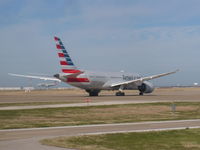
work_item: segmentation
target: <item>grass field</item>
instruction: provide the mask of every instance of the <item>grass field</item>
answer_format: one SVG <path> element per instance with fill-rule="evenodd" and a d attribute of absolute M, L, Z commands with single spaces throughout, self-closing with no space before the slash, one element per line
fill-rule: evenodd
<path fill-rule="evenodd" d="M 66 137 L 61 137 L 53 139 L 46 139 L 42 141 L 40 141 L 44 144 L 53 146 L 69 148 L 81 150 L 136 150 L 199 150 L 200 148 L 200 129 L 186 129 L 184 130 L 165 131 L 159 132 L 153 132 L 131 133 L 124 133 L 114 134 L 98 135 L 86 136 L 72 137 L 64 138 Z"/>
<path fill-rule="evenodd" d="M 42 109 L 20 110 L 0 110 L 0 129 L 21 128 L 43 127 L 58 126 L 74 125 L 93 124 L 116 123 L 132 122 L 145 121 L 170 120 L 193 119 L 200 119 L 200 103 L 195 102 L 187 103 L 180 102 L 176 103 L 177 109 L 175 113 L 171 113 L 171 103 L 162 103 L 140 104 L 114 105 L 106 106 L 93 106 L 83 107 L 61 108 L 50 108 Z"/>

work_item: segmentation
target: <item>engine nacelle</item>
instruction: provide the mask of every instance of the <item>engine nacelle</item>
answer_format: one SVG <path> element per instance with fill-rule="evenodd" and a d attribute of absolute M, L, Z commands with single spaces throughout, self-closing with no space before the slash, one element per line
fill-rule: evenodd
<path fill-rule="evenodd" d="M 138 85 L 138 90 L 143 93 L 152 93 L 154 90 L 155 89 L 152 83 L 145 81 L 139 86 Z"/>

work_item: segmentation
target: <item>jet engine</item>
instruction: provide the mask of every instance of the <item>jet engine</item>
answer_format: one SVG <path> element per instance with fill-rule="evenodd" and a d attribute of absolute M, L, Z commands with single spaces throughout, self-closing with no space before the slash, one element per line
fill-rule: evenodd
<path fill-rule="evenodd" d="M 138 87 L 139 92 L 140 90 L 140 95 L 142 95 L 144 93 L 149 93 L 153 92 L 154 88 L 153 84 L 149 82 L 145 81 L 139 86 Z"/>

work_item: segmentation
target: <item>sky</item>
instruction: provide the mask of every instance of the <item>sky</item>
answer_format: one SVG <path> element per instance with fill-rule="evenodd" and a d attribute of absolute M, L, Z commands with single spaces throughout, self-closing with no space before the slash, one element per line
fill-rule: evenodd
<path fill-rule="evenodd" d="M 61 71 L 53 37 L 56 36 L 60 37 L 71 56 L 75 65 L 82 69 L 113 72 L 117 72 L 123 70 L 127 72 L 139 73 L 144 76 L 152 75 L 180 69 L 180 72 L 169 76 L 154 80 L 153 83 L 157 85 L 190 85 L 195 82 L 200 83 L 200 15 L 200 0 L 101 0 L 12 0 L 0 0 L 0 87 L 30 85 L 30 81 L 31 80 L 8 76 L 8 73 L 28 74 L 37 75 L 52 75 Z"/>

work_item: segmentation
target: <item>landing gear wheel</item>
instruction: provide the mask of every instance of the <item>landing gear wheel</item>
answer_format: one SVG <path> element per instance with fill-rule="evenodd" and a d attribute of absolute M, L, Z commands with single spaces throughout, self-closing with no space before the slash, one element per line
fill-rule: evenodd
<path fill-rule="evenodd" d="M 89 92 L 89 96 L 98 96 L 98 92 Z"/>
<path fill-rule="evenodd" d="M 141 92 L 138 94 L 142 96 L 143 94 L 143 92 Z"/>
<path fill-rule="evenodd" d="M 116 92 L 116 96 L 125 96 L 125 93 L 123 92 Z"/>
<path fill-rule="evenodd" d="M 91 96 L 98 96 L 98 95 L 100 91 L 100 90 L 93 89 L 91 90 L 89 89 L 85 91 L 90 94 L 88 95 Z"/>

